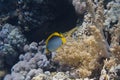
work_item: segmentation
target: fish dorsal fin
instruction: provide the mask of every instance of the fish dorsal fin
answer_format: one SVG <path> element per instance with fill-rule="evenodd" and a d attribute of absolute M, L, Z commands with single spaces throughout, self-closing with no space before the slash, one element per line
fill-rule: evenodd
<path fill-rule="evenodd" d="M 72 34 L 77 30 L 78 30 L 79 27 L 75 27 L 62 35 L 64 35 L 64 36 L 69 38 L 69 36 L 70 38 Z"/>

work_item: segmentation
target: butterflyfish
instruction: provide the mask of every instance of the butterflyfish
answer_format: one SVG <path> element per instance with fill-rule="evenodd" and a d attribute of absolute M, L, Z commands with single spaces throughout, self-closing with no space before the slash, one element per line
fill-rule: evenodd
<path fill-rule="evenodd" d="M 47 38 L 46 42 L 46 46 L 47 52 L 51 52 L 57 50 L 62 44 L 66 43 L 66 39 L 61 33 L 55 32 L 53 33 Z"/>

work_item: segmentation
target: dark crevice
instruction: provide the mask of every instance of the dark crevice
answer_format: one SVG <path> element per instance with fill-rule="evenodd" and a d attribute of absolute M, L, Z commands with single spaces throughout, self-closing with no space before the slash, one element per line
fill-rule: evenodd
<path fill-rule="evenodd" d="M 25 31 L 24 33 L 28 40 L 29 41 L 31 42 L 34 41 L 38 42 L 42 40 L 42 39 L 46 39 L 50 34 L 57 31 L 58 32 L 59 32 L 63 33 L 68 31 L 76 26 L 77 14 L 76 16 L 75 10 L 72 4 L 73 3 L 69 3 L 68 0 L 45 0 L 47 1 L 46 4 L 40 4 L 43 6 L 38 5 L 40 6 L 38 6 L 36 4 L 31 4 L 34 5 L 36 5 L 35 7 L 36 10 L 36 7 L 37 6 L 37 11 L 39 12 L 34 14 L 38 15 L 40 15 L 36 17 L 39 18 L 39 17 L 44 19 L 44 20 L 43 22 L 41 18 L 41 20 L 39 19 L 40 20 L 36 19 L 42 23 L 40 24 L 36 24 L 36 26 L 33 25 L 35 28 L 30 27 L 30 31 Z M 29 22 L 27 23 L 32 24 L 28 26 L 30 26 L 33 24 Z M 46 17 L 47 15 L 48 19 L 43 18 Z M 31 16 L 34 17 L 35 20 L 36 16 L 35 16 Z M 34 8 L 33 6 L 32 6 L 33 10 Z"/>
<path fill-rule="evenodd" d="M 25 1 L 21 2 L 21 4 L 17 4 L 19 3 L 15 0 L 8 0 L 8 3 L 6 2 L 7 0 L 2 1 L 4 2 L 0 2 L 0 11 L 1 13 L 2 11 L 1 16 L 3 14 L 9 16 L 9 20 L 8 18 L 5 22 L 16 26 L 20 26 L 23 33 L 27 39 L 30 43 L 34 41 L 38 42 L 42 40 L 47 38 L 50 34 L 57 31 L 63 33 L 68 31 L 76 26 L 76 22 L 78 17 L 75 11 L 74 6 L 73 6 L 71 1 L 69 0 L 43 0 L 43 2 L 39 3 L 33 0 Z M 22 16 L 22 19 L 18 18 L 21 16 Z M 83 17 L 82 17 L 80 21 L 82 21 Z M 17 8 L 18 12 L 16 10 Z M 25 14 L 28 13 L 28 15 Z M 18 13 L 19 11 L 19 15 Z"/>

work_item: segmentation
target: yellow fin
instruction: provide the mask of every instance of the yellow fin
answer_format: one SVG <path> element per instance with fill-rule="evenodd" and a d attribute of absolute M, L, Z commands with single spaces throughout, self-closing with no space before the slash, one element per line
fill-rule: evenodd
<path fill-rule="evenodd" d="M 66 38 L 62 35 L 64 34 L 59 33 L 59 38 L 60 36 L 63 44 L 66 43 Z"/>
<path fill-rule="evenodd" d="M 79 27 L 74 27 L 74 28 L 67 32 L 63 34 L 65 37 L 71 37 L 71 36 L 74 32 L 78 30 Z"/>
<path fill-rule="evenodd" d="M 66 43 L 66 38 L 65 37 L 61 37 L 62 42 L 63 44 Z"/>

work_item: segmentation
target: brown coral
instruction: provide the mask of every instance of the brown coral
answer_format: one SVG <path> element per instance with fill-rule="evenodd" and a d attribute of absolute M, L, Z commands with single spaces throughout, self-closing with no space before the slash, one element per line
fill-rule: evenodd
<path fill-rule="evenodd" d="M 109 55 L 108 48 L 109 47 L 105 45 L 105 44 L 109 45 L 105 42 L 105 39 L 103 35 L 103 31 L 102 31 L 104 26 L 103 25 L 103 18 L 104 20 L 103 13 L 103 9 L 102 2 L 101 0 L 98 4 L 98 7 L 95 7 L 95 5 L 92 0 L 87 0 L 88 12 L 88 13 L 93 16 L 91 16 L 86 18 L 85 16 L 85 21 L 89 21 L 87 22 L 92 24 L 87 24 L 86 27 L 85 32 L 87 32 L 87 34 L 84 34 L 84 32 L 77 41 L 69 37 L 66 44 L 62 46 L 62 48 L 57 51 L 58 54 L 56 55 L 55 60 L 59 61 L 61 65 L 68 65 L 72 67 L 74 67 L 77 72 L 77 74 L 81 77 L 87 77 L 92 75 L 94 70 L 99 70 L 99 69 L 102 64 L 100 66 L 99 62 L 102 57 L 108 57 Z M 83 27 L 85 27 L 84 24 L 83 22 Z M 93 26 L 90 26 L 91 25 Z M 90 35 L 87 35 L 88 34 Z"/>
<path fill-rule="evenodd" d="M 110 28 L 111 38 L 111 45 L 109 46 L 111 46 L 110 50 L 112 53 L 112 55 L 118 60 L 115 62 L 120 63 L 120 20 L 119 22 L 116 26 L 115 24 L 111 30 Z"/>
<path fill-rule="evenodd" d="M 97 6 L 93 1 L 95 0 L 86 0 L 88 10 L 88 14 L 85 15 L 84 20 L 85 20 L 81 26 L 82 26 L 82 28 L 80 36 L 77 35 L 77 40 L 74 39 L 70 37 L 67 37 L 67 43 L 62 46 L 62 47 L 57 50 L 57 54 L 54 59 L 55 60 L 59 61 L 61 65 L 67 65 L 73 68 L 79 76 L 80 77 L 86 77 L 90 76 L 95 75 L 95 73 L 99 74 L 100 75 L 100 71 L 102 68 L 104 64 L 105 68 L 109 69 L 116 63 L 115 61 L 116 59 L 111 59 L 108 61 L 104 61 L 103 63 L 103 58 L 109 58 L 111 55 L 111 51 L 118 60 L 119 60 L 120 54 L 120 49 L 119 45 L 120 41 L 120 37 L 119 33 L 120 31 L 119 26 L 115 31 L 113 30 L 114 35 L 113 33 L 112 37 L 113 36 L 111 40 L 111 44 L 111 48 L 110 48 L 106 38 L 105 38 L 103 30 L 104 30 L 105 26 L 104 27 L 104 22 L 105 18 L 104 17 L 104 13 L 103 0 L 98 1 Z M 114 43 L 118 45 L 112 46 L 113 45 L 114 45 Z M 99 72 L 97 72 L 98 70 Z"/>
<path fill-rule="evenodd" d="M 115 46 L 111 48 L 110 47 L 111 52 L 112 52 L 114 57 L 116 58 L 116 61 L 119 65 L 120 61 L 120 46 Z"/>
<path fill-rule="evenodd" d="M 104 66 L 102 66 L 108 70 L 110 70 L 110 68 L 116 65 L 116 63 L 115 58 L 111 57 L 110 57 L 109 61 L 108 59 L 104 60 Z"/>
<path fill-rule="evenodd" d="M 76 40 L 69 37 L 67 39 L 67 43 L 57 50 L 57 54 L 55 58 L 55 60 L 59 61 L 61 65 L 68 65 L 75 68 L 79 72 L 80 77 L 86 77 L 91 75 L 93 70 L 97 68 L 101 68 L 98 66 L 100 66 L 99 61 L 101 58 L 106 56 L 106 52 L 104 51 L 106 51 L 103 47 L 104 43 L 103 45 L 103 40 L 101 36 L 100 32 L 95 26 L 91 26 L 87 29 L 89 29 L 89 32 L 90 30 L 92 34 L 89 36 L 84 35 L 84 38 L 81 40 Z M 86 71 L 83 71 L 84 70 Z"/>

